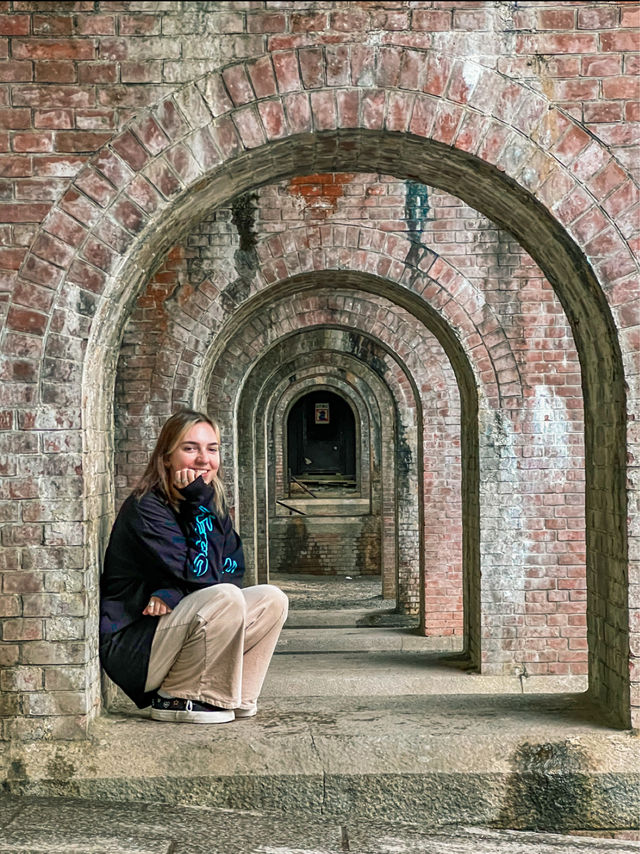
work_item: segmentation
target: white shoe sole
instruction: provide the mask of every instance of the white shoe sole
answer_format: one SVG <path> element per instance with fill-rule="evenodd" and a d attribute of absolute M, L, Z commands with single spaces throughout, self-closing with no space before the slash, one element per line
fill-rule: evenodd
<path fill-rule="evenodd" d="M 231 722 L 236 718 L 233 710 L 215 711 L 182 711 L 158 709 L 152 709 L 150 717 L 154 720 L 166 722 L 194 723 L 201 724 L 215 724 Z"/>

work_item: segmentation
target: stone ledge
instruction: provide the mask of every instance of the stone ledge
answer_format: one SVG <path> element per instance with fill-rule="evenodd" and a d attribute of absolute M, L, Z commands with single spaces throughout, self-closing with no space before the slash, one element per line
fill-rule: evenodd
<path fill-rule="evenodd" d="M 317 816 L 345 816 L 395 821 L 419 814 L 426 825 L 470 823 L 519 828 L 544 827 L 548 830 L 640 828 L 640 738 L 632 733 L 617 731 L 592 723 L 594 713 L 583 695 L 508 696 L 504 695 L 408 696 L 400 697 L 330 697 L 265 699 L 257 718 L 214 727 L 152 723 L 141 714 L 102 717 L 94 725 L 91 742 L 28 745 L 4 755 L 4 793 L 246 809 L 301 811 Z"/>

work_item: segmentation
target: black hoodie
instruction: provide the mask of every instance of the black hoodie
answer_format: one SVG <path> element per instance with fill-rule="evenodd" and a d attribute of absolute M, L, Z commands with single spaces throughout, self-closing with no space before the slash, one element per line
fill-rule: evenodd
<path fill-rule="evenodd" d="M 200 477 L 180 491 L 184 498 L 176 512 L 159 490 L 138 497 L 132 495 L 124 502 L 114 525 L 107 550 L 101 584 L 100 639 L 100 658 L 106 672 L 140 708 L 149 705 L 152 695 L 144 691 L 152 641 L 159 618 L 142 614 L 151 596 L 158 596 L 172 609 L 189 593 L 219 583 L 233 583 L 240 587 L 245 566 L 241 542 L 228 515 L 221 517 L 213 510 L 213 489 Z"/>

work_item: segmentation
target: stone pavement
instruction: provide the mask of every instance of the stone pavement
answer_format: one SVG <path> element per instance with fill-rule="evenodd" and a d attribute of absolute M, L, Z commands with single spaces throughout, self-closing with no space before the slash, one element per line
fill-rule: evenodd
<path fill-rule="evenodd" d="M 455 827 L 430 830 L 416 823 L 396 823 L 324 820 L 293 814 L 282 815 L 214 809 L 208 810 L 186 807 L 168 808 L 156 805 L 102 803 L 60 799 L 5 798 L 0 798 L 0 854 L 346 854 L 527 854 L 639 854 L 639 840 L 588 836 L 576 836 L 531 832 L 504 831 L 477 827 Z"/>
<path fill-rule="evenodd" d="M 318 580 L 289 580 L 293 610 L 266 680 L 258 717 L 214 727 L 155 723 L 125 700 L 95 722 L 89 742 L 39 743 L 0 752 L 0 779 L 5 778 L 4 799 L 0 803 L 0 852 L 71 852 L 241 852 L 267 854 L 318 854 L 359 850 L 373 854 L 491 854 L 495 851 L 517 854 L 640 851 L 640 735 L 603 726 L 584 692 L 583 680 L 483 676 L 468 672 L 459 653 L 434 651 L 432 641 L 420 637 L 402 620 L 395 619 L 368 579 L 352 584 L 337 578 L 318 607 Z M 600 833 L 614 828 L 636 836 L 627 840 L 544 835 L 533 831 Z"/>

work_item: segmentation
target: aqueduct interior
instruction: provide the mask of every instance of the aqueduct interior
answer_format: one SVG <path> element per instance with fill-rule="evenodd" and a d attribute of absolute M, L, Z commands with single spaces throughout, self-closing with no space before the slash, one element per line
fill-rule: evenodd
<path fill-rule="evenodd" d="M 455 638 L 481 672 L 501 674 L 523 665 L 535 675 L 589 674 L 590 692 L 617 726 L 639 725 L 638 569 L 628 558 L 637 502 L 627 500 L 628 457 L 637 438 L 627 420 L 637 408 L 637 323 L 628 208 L 609 201 L 634 183 L 608 147 L 537 89 L 464 55 L 443 60 L 444 84 L 433 69 L 434 53 L 412 45 L 330 46 L 320 41 L 227 63 L 139 108 L 81 167 L 34 232 L 7 310 L 3 352 L 14 364 L 6 435 L 17 451 L 15 468 L 7 468 L 7 498 L 21 510 L 3 535 L 6 663 L 4 738 L 81 738 L 101 705 L 96 629 L 100 564 L 115 509 L 140 474 L 160 423 L 179 405 L 205 407 L 221 422 L 228 483 L 254 581 L 268 580 L 270 569 L 379 574 L 382 593 L 402 612 L 419 615 L 422 633 L 448 644 Z M 317 429 L 342 407 L 353 417 L 353 450 L 350 465 L 296 469 L 314 499 L 292 482 L 291 414 L 299 402 L 320 392 Z M 31 371 L 27 398 L 18 389 L 26 363 Z M 327 473 L 343 481 L 328 489 Z"/>

